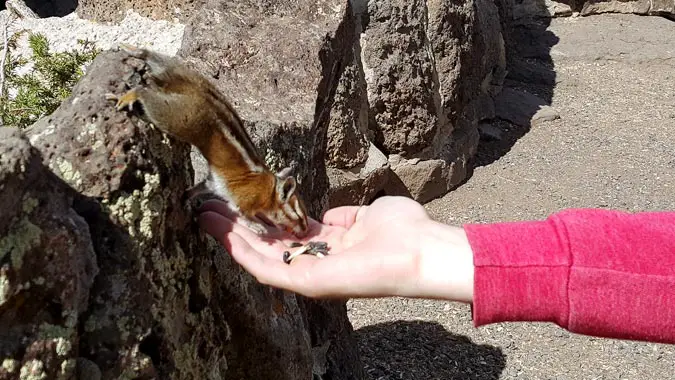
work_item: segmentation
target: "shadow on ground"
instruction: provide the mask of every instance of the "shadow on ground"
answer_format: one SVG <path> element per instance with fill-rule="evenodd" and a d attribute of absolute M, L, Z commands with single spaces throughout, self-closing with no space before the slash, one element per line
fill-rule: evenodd
<path fill-rule="evenodd" d="M 505 356 L 499 348 L 486 345 L 478 345 L 472 342 L 466 337 L 450 333 L 437 323 L 413 321 L 398 321 L 372 325 L 358 329 L 355 334 L 359 347 L 361 358 L 369 379 L 386 380 L 392 379 L 403 380 L 433 379 L 454 380 L 497 380 L 505 367 L 506 361 Z"/>
<path fill-rule="evenodd" d="M 495 99 L 496 118 L 480 122 L 481 139 L 472 166 L 477 167 L 491 164 L 509 152 L 513 145 L 530 130 L 532 124 L 536 123 L 538 119 L 554 117 L 550 108 L 546 115 L 542 111 L 550 107 L 556 82 L 556 75 L 552 58 L 550 54 L 552 47 L 558 43 L 558 37 L 547 29 L 552 19 L 529 16 L 522 16 L 519 20 L 514 20 L 510 30 L 511 40 L 508 49 L 507 75 L 503 90 Z"/>

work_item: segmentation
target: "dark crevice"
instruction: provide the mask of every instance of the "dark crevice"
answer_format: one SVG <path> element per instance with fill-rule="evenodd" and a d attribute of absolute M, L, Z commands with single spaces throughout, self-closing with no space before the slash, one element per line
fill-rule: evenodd
<path fill-rule="evenodd" d="M 158 332 L 154 328 L 151 333 L 142 340 L 139 346 L 140 352 L 148 356 L 156 368 L 160 367 L 162 361 L 160 348 L 162 344 L 162 340 Z"/>
<path fill-rule="evenodd" d="M 62 17 L 72 13 L 76 10 L 79 2 L 78 0 L 26 0 L 23 2 L 41 18 L 56 17 Z"/>

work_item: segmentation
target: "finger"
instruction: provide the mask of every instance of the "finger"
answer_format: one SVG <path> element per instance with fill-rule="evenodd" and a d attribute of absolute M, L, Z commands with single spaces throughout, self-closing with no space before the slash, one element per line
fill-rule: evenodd
<path fill-rule="evenodd" d="M 204 202 L 202 206 L 198 209 L 200 213 L 211 212 L 215 212 L 236 223 L 248 229 L 250 233 L 255 233 L 246 224 L 243 220 L 244 217 L 230 207 L 227 202 L 216 199 L 211 199 Z M 287 244 L 297 240 L 291 234 L 284 231 L 277 227 L 268 225 L 258 218 L 253 222 L 255 222 L 264 227 L 267 240 L 271 239 L 276 240 L 280 240 Z M 236 227 L 235 232 L 242 234 L 242 232 Z M 243 237 L 247 239 L 247 235 Z"/>
<path fill-rule="evenodd" d="M 229 219 L 234 220 L 238 217 L 238 213 L 237 213 L 226 204 L 228 203 L 218 199 L 210 199 L 205 201 L 201 206 L 198 211 L 201 213 L 210 211 L 215 212 Z"/>
<path fill-rule="evenodd" d="M 284 289 L 292 290 L 291 271 L 289 266 L 281 261 L 280 258 L 274 259 L 270 258 L 254 249 L 244 238 L 233 232 L 228 232 L 219 239 L 236 262 L 257 279 L 260 283 Z"/>
<path fill-rule="evenodd" d="M 362 209 L 365 210 L 368 206 L 342 206 L 335 208 L 331 209 L 326 212 L 323 217 L 323 223 L 328 225 L 339 226 L 347 228 L 351 227 L 356 221 L 359 214 L 363 212 Z"/>
<path fill-rule="evenodd" d="M 283 250 L 287 248 L 285 244 L 277 240 L 273 240 L 268 238 L 264 238 L 247 228 L 215 212 L 208 211 L 199 215 L 199 224 L 202 229 L 220 241 L 224 246 L 223 237 L 231 232 L 236 234 L 262 253 L 271 258 L 280 258 L 283 254 Z"/>

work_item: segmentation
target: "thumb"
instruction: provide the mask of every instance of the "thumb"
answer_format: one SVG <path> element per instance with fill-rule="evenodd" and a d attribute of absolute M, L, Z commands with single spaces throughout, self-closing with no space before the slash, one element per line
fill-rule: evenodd
<path fill-rule="evenodd" d="M 322 219 L 324 224 L 333 226 L 337 226 L 346 228 L 350 228 L 357 220 L 361 216 L 368 206 L 342 206 L 327 210 Z"/>

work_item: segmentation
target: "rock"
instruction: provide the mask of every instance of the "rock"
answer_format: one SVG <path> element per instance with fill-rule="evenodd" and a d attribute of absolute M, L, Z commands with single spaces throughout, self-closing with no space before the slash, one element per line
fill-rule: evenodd
<path fill-rule="evenodd" d="M 664 16 L 670 18 L 675 18 L 675 0 L 669 0 L 586 0 L 572 1 L 562 0 L 558 1 L 554 0 L 546 0 L 543 2 L 536 0 L 526 0 L 519 3 L 514 3 L 513 15 L 515 20 L 542 17 L 562 17 L 571 16 L 576 13 L 583 16 L 606 13 L 620 13 L 646 15 L 655 15 Z"/>
<path fill-rule="evenodd" d="M 343 62 L 342 58 L 351 54 L 348 50 L 352 45 L 344 45 L 344 38 L 354 38 L 354 27 L 337 29 L 345 11 L 344 4 L 328 7 L 328 3 L 313 3 L 305 8 L 299 4 L 295 5 L 245 4 L 233 3 L 226 6 L 220 1 L 211 1 L 199 11 L 187 26 L 183 46 L 178 54 L 194 63 L 196 67 L 215 79 L 219 87 L 227 94 L 231 94 L 232 102 L 245 121 L 252 138 L 273 170 L 289 165 L 297 173 L 301 193 L 306 195 L 308 207 L 313 215 L 319 215 L 326 208 L 328 183 L 324 165 L 325 157 L 326 136 L 337 83 L 350 61 Z M 356 149 L 355 164 L 363 160 Z M 270 34 L 278 37 L 270 40 Z M 316 29 L 320 24 L 323 31 Z"/>
<path fill-rule="evenodd" d="M 184 22 L 190 18 L 196 10 L 202 6 L 205 0 L 156 0 L 137 2 L 132 2 L 124 0 L 78 0 L 76 10 L 79 16 L 83 18 L 98 22 L 118 22 L 122 19 L 128 11 L 132 10 L 145 17 L 151 18 L 155 20 L 171 20 L 175 19 Z"/>
<path fill-rule="evenodd" d="M 459 184 L 466 178 L 468 169 L 468 162 L 459 160 L 449 164 L 443 160 L 426 160 L 414 159 L 408 160 L 399 156 L 392 155 L 389 159 L 395 178 L 392 182 L 392 189 L 388 189 L 388 193 L 395 195 L 403 194 L 411 197 L 423 203 L 430 201 L 447 192 Z M 470 143 L 477 145 L 478 136 L 478 132 L 474 131 L 471 135 L 471 139 L 476 141 Z M 475 151 L 467 155 L 468 158 L 474 155 Z M 394 186 L 398 183 L 400 186 Z M 402 185 L 404 189 L 400 187 Z"/>
<path fill-rule="evenodd" d="M 572 5 L 561 1 L 559 2 L 552 0 L 547 0 L 543 1 L 537 0 L 524 0 L 523 2 L 514 2 L 513 16 L 516 21 L 524 18 L 541 17 L 552 17 L 571 16 L 573 12 Z"/>
<path fill-rule="evenodd" d="M 399 154 L 410 158 L 430 145 L 439 127 L 439 111 L 436 104 L 438 85 L 434 81 L 434 65 L 429 50 L 433 49 L 426 33 L 427 2 L 423 1 L 390 0 L 368 2 L 368 22 L 361 40 L 361 53 L 367 85 L 371 122 L 370 127 L 373 131 L 374 143 L 388 154 Z"/>
<path fill-rule="evenodd" d="M 398 173 L 405 173 L 402 178 L 393 178 L 386 193 L 407 193 L 419 201 L 440 196 L 462 180 L 457 178 L 467 174 L 466 164 L 477 146 L 459 146 L 456 141 L 472 144 L 477 144 L 477 121 L 494 116 L 493 97 L 499 92 L 506 72 L 506 47 L 500 12 L 507 12 L 505 4 L 486 1 L 451 3 L 443 2 L 418 2 L 382 1 L 368 3 L 368 19 L 361 42 L 363 66 L 367 84 L 370 109 L 370 127 L 374 144 L 396 162 Z M 431 160 L 428 166 L 418 161 Z M 399 184 L 412 187 L 400 189 Z M 416 164 L 404 164 L 408 159 Z M 428 181 L 426 185 L 415 181 Z M 476 138 L 463 139 L 470 135 Z"/>
<path fill-rule="evenodd" d="M 221 246 L 201 232 L 180 198 L 193 181 L 189 147 L 166 136 L 134 115 L 115 111 L 112 102 L 105 100 L 105 92 L 120 93 L 140 80 L 139 68 L 121 52 L 105 52 L 98 56 L 72 93 L 52 115 L 41 120 L 27 131 L 30 141 L 41 152 L 43 163 L 54 170 L 53 181 L 71 191 L 73 215 L 83 221 L 72 228 L 91 242 L 99 272 L 87 296 L 67 298 L 72 303 L 83 298 L 81 317 L 71 323 L 72 339 L 77 345 L 72 354 L 73 371 L 104 379 L 116 378 L 122 375 L 143 378 L 189 379 L 230 378 L 311 379 L 314 364 L 313 349 L 331 341 L 327 356 L 327 374 L 343 374 L 345 378 L 363 378 L 346 313 L 340 303 L 311 301 L 260 284 L 234 262 Z M 274 131 L 261 124 L 250 127 L 265 129 L 256 133 L 264 141 L 275 141 L 276 147 L 291 149 L 290 143 L 298 138 L 281 129 Z M 71 198 L 35 187 L 55 206 Z M 52 313 L 71 306 L 66 302 L 46 305 Z M 17 209 L 24 209 L 21 202 L 3 192 L 1 200 L 9 199 Z M 24 303 L 43 305 L 41 298 L 29 298 Z M 50 361 L 41 366 L 48 373 L 55 368 Z M 26 334 L 17 332 L 15 341 L 18 345 Z M 58 236 L 57 231 L 45 230 L 44 236 Z M 67 258 L 69 250 L 64 248 L 57 253 Z M 50 268 L 57 259 L 52 257 L 50 263 L 40 268 Z M 50 257 L 43 251 L 37 251 L 45 260 Z M 81 267 L 74 263 L 69 269 L 74 271 Z M 10 139 L 2 139 L 14 146 L 19 146 Z M 49 217 L 43 215 L 42 220 L 53 223 Z M 39 157 L 33 165 L 41 166 Z M 45 277 L 46 284 L 54 278 Z M 56 226 L 71 226 L 65 222 Z"/>
<path fill-rule="evenodd" d="M 552 107 L 548 106 L 544 100 L 536 96 L 526 92 L 506 87 L 498 96 L 495 101 L 496 113 L 499 118 L 509 121 L 521 127 L 528 127 L 537 122 L 553 120 L 559 118 L 558 112 Z"/>
<path fill-rule="evenodd" d="M 413 199 L 417 199 L 421 202 L 425 202 L 433 199 L 438 194 L 442 194 L 448 191 L 448 186 L 445 179 L 447 168 L 445 162 L 441 160 L 423 160 L 417 159 L 407 160 L 399 156 L 390 156 L 391 166 L 395 174 L 405 186 Z"/>
<path fill-rule="evenodd" d="M 39 18 L 38 14 L 25 4 L 25 2 L 21 0 L 7 0 L 5 3 L 5 7 L 15 15 L 20 18 Z"/>
<path fill-rule="evenodd" d="M 329 206 L 330 208 L 349 205 L 365 205 L 370 203 L 378 196 L 384 194 L 389 186 L 390 175 L 391 171 L 388 162 L 387 157 L 371 143 L 368 154 L 368 158 L 363 166 L 349 170 L 345 170 L 334 168 L 327 168 L 327 172 L 330 185 Z"/>
<path fill-rule="evenodd" d="M 87 222 L 73 210 L 74 192 L 42 165 L 40 155 L 16 129 L 3 126 L 0 130 L 0 189 L 3 193 L 0 199 L 2 214 L 0 221 L 0 319 L 0 336 L 4 337 L 0 350 L 0 359 L 3 363 L 0 373 L 2 379 L 19 378 L 19 373 L 30 372 L 45 379 L 68 378 L 74 375 L 79 344 L 77 328 L 89 306 L 92 285 L 99 270 Z"/>
<path fill-rule="evenodd" d="M 491 123 L 480 123 L 478 128 L 479 128 L 480 137 L 489 140 L 501 140 L 503 137 L 504 131 L 497 126 Z"/>
<path fill-rule="evenodd" d="M 78 41 L 86 39 L 95 43 L 97 48 L 105 50 L 115 47 L 122 42 L 137 46 L 148 47 L 163 54 L 175 55 L 182 39 L 184 26 L 179 24 L 165 21 L 154 21 L 130 11 L 118 24 L 103 24 L 79 18 L 75 12 L 63 17 L 56 17 L 32 19 L 17 19 L 9 27 L 9 33 L 15 33 L 25 29 L 35 33 L 40 33 L 46 36 L 49 42 L 50 51 L 61 52 L 82 48 Z M 16 53 L 28 58 L 32 55 L 32 51 L 29 47 L 27 33 L 18 39 Z M 0 23 L 2 17 L 0 11 Z"/>
<path fill-rule="evenodd" d="M 469 159 L 462 152 L 475 150 L 475 147 L 457 147 L 455 135 L 476 134 L 477 121 L 494 118 L 494 97 L 501 89 L 505 73 L 509 34 L 510 0 L 451 3 L 390 0 L 374 2 L 351 2 L 348 9 L 343 1 L 327 0 L 317 3 L 270 3 L 262 0 L 244 3 L 222 0 L 207 0 L 190 7 L 188 26 L 180 55 L 211 76 L 232 96 L 233 101 L 254 131 L 257 125 L 282 126 L 298 139 L 285 138 L 297 152 L 278 155 L 276 165 L 291 165 L 299 173 L 311 173 L 324 190 L 313 189 L 314 194 L 328 194 L 329 181 L 325 169 L 312 163 L 323 160 L 331 172 L 332 182 L 353 192 L 366 183 L 380 183 L 381 171 L 371 173 L 378 178 L 356 177 L 349 174 L 366 164 L 371 143 L 387 155 L 398 154 L 408 159 L 443 160 L 452 168 Z M 102 3 L 90 0 L 80 2 L 78 14 L 92 18 L 91 11 L 106 13 L 102 17 L 119 20 L 117 13 L 130 10 L 119 1 Z M 158 1 L 133 7 L 134 12 L 166 18 L 167 2 Z M 315 215 L 334 201 L 327 197 L 309 203 Z M 259 145 L 271 147 L 274 143 L 267 143 L 253 136 Z M 447 184 L 455 174 L 445 170 Z M 354 182 L 345 187 L 348 177 Z"/>
<path fill-rule="evenodd" d="M 591 0 L 583 3 L 580 14 L 584 16 L 588 15 L 606 13 L 630 13 L 644 15 L 661 15 L 673 18 L 675 17 L 675 0 L 653 0 L 619 1 L 615 0 L 605 1 L 597 1 Z"/>

